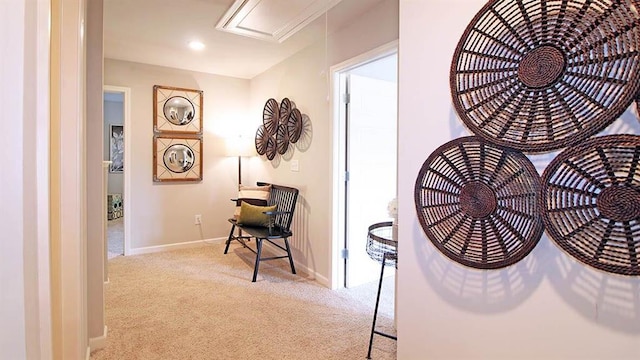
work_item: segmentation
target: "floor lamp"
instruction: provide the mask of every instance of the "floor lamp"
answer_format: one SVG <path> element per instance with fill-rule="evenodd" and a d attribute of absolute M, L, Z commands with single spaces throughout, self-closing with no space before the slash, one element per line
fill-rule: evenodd
<path fill-rule="evenodd" d="M 226 150 L 227 156 L 231 156 L 238 157 L 238 185 L 242 184 L 241 175 L 242 174 L 241 165 L 242 157 L 248 157 L 256 155 L 255 145 L 254 144 L 253 139 L 241 136 L 237 136 L 235 137 L 227 138 L 226 146 Z"/>

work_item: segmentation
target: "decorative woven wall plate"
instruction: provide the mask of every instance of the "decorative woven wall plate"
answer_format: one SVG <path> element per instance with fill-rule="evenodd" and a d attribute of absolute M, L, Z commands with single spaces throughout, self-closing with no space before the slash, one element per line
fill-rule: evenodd
<path fill-rule="evenodd" d="M 640 79 L 640 45 L 639 14 L 628 0 L 571 0 L 555 1 L 511 0 L 492 0 L 476 15 L 462 35 L 454 54 L 450 72 L 450 84 L 454 106 L 462 120 L 472 132 L 488 141 L 528 152 L 542 152 L 562 148 L 579 142 L 602 130 L 621 115 L 634 100 Z"/>
<path fill-rule="evenodd" d="M 573 257 L 592 267 L 609 272 L 625 275 L 640 275 L 640 136 L 632 135 L 610 135 L 590 139 L 560 153 L 546 168 L 543 175 L 541 206 L 544 212 L 543 219 L 547 232 L 556 244 Z"/>
<path fill-rule="evenodd" d="M 270 135 L 266 140 L 265 154 L 268 160 L 272 161 L 275 157 L 277 152 L 277 146 L 276 142 L 275 137 Z"/>
<path fill-rule="evenodd" d="M 260 155 L 265 155 L 267 146 L 268 138 L 270 137 L 268 133 L 266 131 L 264 125 L 260 125 L 257 130 L 256 132 L 255 139 L 255 144 L 256 152 Z"/>
<path fill-rule="evenodd" d="M 292 104 L 289 98 L 285 98 L 281 101 L 279 111 L 279 120 L 280 124 L 286 124 L 287 121 L 292 109 Z"/>
<path fill-rule="evenodd" d="M 271 98 L 265 103 L 263 110 L 263 124 L 266 131 L 269 135 L 275 135 L 276 128 L 279 122 L 279 114 L 280 110 L 279 109 L 278 103 L 275 99 Z"/>
<path fill-rule="evenodd" d="M 635 104 L 636 116 L 637 118 L 640 122 L 640 93 L 636 95 Z"/>
<path fill-rule="evenodd" d="M 482 269 L 493 269 L 505 267 L 521 260 L 536 246 L 543 232 L 542 218 L 537 208 L 540 185 L 540 178 L 532 164 L 521 152 L 488 143 L 478 137 L 463 137 L 444 144 L 431 154 L 420 169 L 415 185 L 414 200 L 419 221 L 424 232 L 438 250 L 451 259 L 466 266 Z"/>
<path fill-rule="evenodd" d="M 277 153 L 282 155 L 286 153 L 289 147 L 289 137 L 287 131 L 286 125 L 284 124 L 279 124 L 277 128 L 276 134 L 275 139 L 276 137 L 276 143 Z"/>
<path fill-rule="evenodd" d="M 288 117 L 286 125 L 288 137 L 291 143 L 296 143 L 300 138 L 302 131 L 303 126 L 302 119 L 302 115 L 299 110 L 294 108 L 290 113 Z"/>

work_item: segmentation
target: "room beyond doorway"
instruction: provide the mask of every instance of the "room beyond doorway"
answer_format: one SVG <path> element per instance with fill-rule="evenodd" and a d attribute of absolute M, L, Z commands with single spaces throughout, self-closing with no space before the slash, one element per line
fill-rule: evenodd
<path fill-rule="evenodd" d="M 105 199 L 106 206 L 105 217 L 107 224 L 105 235 L 105 282 L 107 279 L 107 257 L 113 253 L 119 253 L 116 255 L 129 255 L 129 244 L 131 223 L 130 218 L 130 184 L 131 175 L 127 170 L 127 166 L 130 162 L 131 155 L 129 149 L 131 131 L 130 110 L 130 89 L 125 87 L 109 86 L 105 85 L 103 89 L 104 101 L 104 160 L 113 160 L 111 137 L 118 134 L 122 137 L 120 145 L 124 147 L 123 157 L 117 159 L 117 164 L 111 163 L 104 179 L 105 193 L 109 194 Z M 119 197 L 120 213 L 109 215 L 108 211 L 111 206 L 110 201 L 118 202 Z M 119 244 L 109 244 L 109 240 L 116 241 Z"/>
<path fill-rule="evenodd" d="M 333 229 L 332 288 L 351 287 L 378 280 L 381 265 L 366 254 L 367 230 L 371 224 L 392 220 L 387 208 L 389 203 L 396 198 L 397 165 L 397 43 L 394 42 L 332 68 L 334 128 L 333 184 L 334 194 Z M 384 274 L 394 274 L 390 270 Z"/>

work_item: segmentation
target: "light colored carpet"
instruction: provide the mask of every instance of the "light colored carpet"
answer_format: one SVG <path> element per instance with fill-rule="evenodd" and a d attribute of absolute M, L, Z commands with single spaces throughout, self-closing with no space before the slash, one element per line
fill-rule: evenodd
<path fill-rule="evenodd" d="M 303 274 L 291 275 L 287 260 L 262 262 L 257 283 L 251 283 L 253 254 L 237 245 L 232 245 L 228 255 L 223 255 L 223 244 L 214 244 L 198 248 L 151 254 L 115 258 L 109 261 L 110 283 L 106 284 L 106 323 L 108 330 L 106 348 L 93 352 L 91 360 L 124 359 L 362 359 L 366 357 L 377 288 L 377 282 L 355 288 L 334 291 L 321 286 Z M 393 323 L 393 276 L 384 281 L 381 307 L 378 318 L 378 330 L 395 334 Z M 396 341 L 375 335 L 372 359 L 396 359 Z"/>
<path fill-rule="evenodd" d="M 111 259 L 115 257 L 120 256 L 124 254 L 124 218 L 120 216 L 120 218 L 107 221 L 107 240 L 108 259 Z"/>

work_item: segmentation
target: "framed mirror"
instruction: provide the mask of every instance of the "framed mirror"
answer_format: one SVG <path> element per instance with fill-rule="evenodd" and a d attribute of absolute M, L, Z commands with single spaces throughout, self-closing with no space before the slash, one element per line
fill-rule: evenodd
<path fill-rule="evenodd" d="M 187 125 L 193 121 L 195 117 L 195 108 L 192 102 L 188 99 L 182 96 L 173 96 L 164 102 L 163 109 L 164 118 L 175 125 L 182 126 Z"/>
<path fill-rule="evenodd" d="M 202 139 L 199 137 L 183 136 L 172 134 L 161 134 L 154 136 L 153 147 L 153 178 L 154 182 L 179 181 L 193 181 L 197 182 L 202 180 Z"/>
<path fill-rule="evenodd" d="M 202 90 L 197 90 L 165 86 L 155 85 L 153 95 L 154 109 L 154 133 L 161 133 L 202 134 L 203 94 Z"/>

